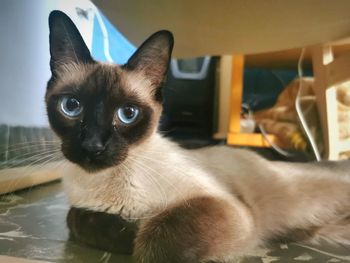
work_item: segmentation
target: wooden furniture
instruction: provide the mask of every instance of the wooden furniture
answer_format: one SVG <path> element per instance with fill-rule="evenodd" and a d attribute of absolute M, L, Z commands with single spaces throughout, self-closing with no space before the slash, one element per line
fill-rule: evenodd
<path fill-rule="evenodd" d="M 253 54 L 290 49 L 327 43 L 349 36 L 350 20 L 348 13 L 350 9 L 350 0 L 336 0 L 331 2 L 326 0 L 292 1 L 294 0 L 280 1 L 269 0 L 263 1 L 255 0 L 242 2 L 238 0 L 226 1 L 215 3 L 209 0 L 196 1 L 169 1 L 162 3 L 156 0 L 144 2 L 133 0 L 122 0 L 114 1 L 92 0 L 103 11 L 110 20 L 129 40 L 138 45 L 152 33 L 160 29 L 166 28 L 174 32 L 176 43 L 175 41 L 174 57 L 189 57 L 206 55 L 241 54 Z M 336 129 L 330 125 L 331 120 L 330 116 L 335 113 L 333 107 L 324 105 L 328 101 L 334 99 L 334 90 L 330 88 L 334 83 L 322 81 L 322 67 L 318 67 L 316 73 L 319 83 L 326 83 L 328 88 L 325 88 L 325 84 L 317 91 L 317 103 L 321 117 L 327 151 L 325 157 L 327 159 L 335 159 L 338 151 L 332 152 L 331 148 L 340 149 L 339 142 L 334 141 Z M 239 120 L 237 113 L 241 98 L 237 83 L 241 82 L 240 77 L 233 75 L 231 110 L 228 138 L 229 143 L 242 143 L 265 144 L 261 139 L 261 135 L 238 135 Z M 345 65 L 345 58 L 325 66 L 325 72 L 341 64 Z M 321 51 L 315 47 L 313 54 L 314 64 L 319 65 Z M 238 56 L 234 56 L 233 66 L 239 71 L 243 61 Z M 296 62 L 300 53 L 290 59 Z"/>
<path fill-rule="evenodd" d="M 337 119 L 338 114 L 337 111 L 336 85 L 346 81 L 350 80 L 350 53 L 348 39 L 339 42 L 317 45 L 307 48 L 308 54 L 305 65 L 309 67 L 312 62 L 315 81 L 315 94 L 321 125 L 323 138 L 324 150 L 323 159 L 332 160 L 338 160 L 342 152 L 350 151 L 350 141 L 341 141 L 339 138 L 339 127 Z M 270 146 L 268 141 L 260 134 L 245 134 L 240 132 L 240 118 L 242 91 L 242 78 L 244 61 L 243 56 L 233 56 L 232 65 L 230 121 L 227 139 L 228 144 L 258 147 Z M 270 135 L 269 141 L 283 147 L 283 146 L 275 136 Z M 282 64 L 287 63 L 284 55 L 282 51 L 279 58 Z M 254 62 L 254 55 L 250 57 Z M 301 51 L 297 53 L 300 56 Z M 289 53 L 294 53 L 288 50 Z M 289 60 L 293 57 L 288 57 Z"/>
<path fill-rule="evenodd" d="M 333 160 L 337 160 L 342 152 L 350 151 L 350 141 L 340 141 L 339 136 L 339 127 L 337 119 L 338 114 L 337 111 L 337 98 L 335 85 L 350 80 L 350 51 L 335 57 L 333 53 L 333 48 L 334 44 L 330 43 L 330 44 L 312 46 L 312 58 L 315 81 L 315 92 L 322 130 L 325 151 L 324 155 L 324 159 Z"/>
<path fill-rule="evenodd" d="M 138 46 L 151 34 L 160 29 L 167 29 L 173 32 L 175 37 L 174 56 L 179 58 L 209 55 L 253 54 L 292 49 L 340 39 L 349 36 L 350 22 L 349 12 L 350 8 L 350 0 L 310 0 L 304 1 L 286 0 L 282 1 L 270 0 L 251 0 L 247 1 L 235 0 L 224 0 L 216 2 L 209 0 L 186 0 L 168 1 L 150 0 L 146 1 L 130 0 L 117 0 L 113 1 L 97 0 L 92 0 L 122 34 L 134 44 Z"/>
<path fill-rule="evenodd" d="M 227 136 L 227 143 L 231 145 L 243 146 L 260 147 L 269 147 L 270 143 L 264 138 L 262 134 L 254 133 L 241 133 L 241 110 L 243 90 L 243 81 L 244 59 L 243 55 L 232 55 L 231 91 L 230 102 L 229 128 Z M 268 135 L 269 141 L 279 145 L 281 144 L 276 137 L 272 135 Z"/>

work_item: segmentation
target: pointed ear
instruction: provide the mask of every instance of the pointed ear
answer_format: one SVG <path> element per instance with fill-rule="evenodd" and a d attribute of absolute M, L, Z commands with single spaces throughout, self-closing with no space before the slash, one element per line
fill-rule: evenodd
<path fill-rule="evenodd" d="M 49 16 L 50 42 L 50 50 L 51 58 L 50 63 L 52 74 L 56 76 L 59 66 L 72 63 L 89 63 L 94 62 L 87 47 L 84 41 L 77 28 L 69 17 L 65 13 L 56 10 L 51 12 Z"/>
<path fill-rule="evenodd" d="M 174 41 L 172 33 L 166 30 L 162 30 L 157 32 L 152 35 L 141 45 L 124 66 L 128 70 L 133 70 L 143 72 L 146 78 L 149 78 L 153 85 L 157 87 L 161 84 L 168 69 L 169 64 Z"/>

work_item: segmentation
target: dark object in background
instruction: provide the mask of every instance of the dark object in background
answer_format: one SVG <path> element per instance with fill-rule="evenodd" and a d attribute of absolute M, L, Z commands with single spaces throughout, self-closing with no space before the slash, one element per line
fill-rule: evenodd
<path fill-rule="evenodd" d="M 214 98 L 215 92 L 215 74 L 217 58 L 211 57 L 200 57 L 189 59 L 172 59 L 166 81 L 163 89 L 164 109 L 160 124 L 160 129 L 165 135 L 175 139 L 181 143 L 182 140 L 194 139 L 200 142 L 211 140 L 213 129 Z"/>
<path fill-rule="evenodd" d="M 244 68 L 244 86 L 242 102 L 246 105 L 248 105 L 251 110 L 255 111 L 271 107 L 275 104 L 277 99 L 279 95 L 289 83 L 298 77 L 298 73 L 297 69 L 274 69 L 252 68 Z M 312 76 L 312 71 L 308 70 L 304 70 L 303 76 Z"/>

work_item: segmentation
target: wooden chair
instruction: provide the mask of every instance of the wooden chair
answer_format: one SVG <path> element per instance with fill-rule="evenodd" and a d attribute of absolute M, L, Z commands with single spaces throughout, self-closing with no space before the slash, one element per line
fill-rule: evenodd
<path fill-rule="evenodd" d="M 260 147 L 269 147 L 270 145 L 269 141 L 279 146 L 283 146 L 276 136 L 272 135 L 267 135 L 269 140 L 266 140 L 262 134 L 258 133 L 245 133 L 241 132 L 241 112 L 243 89 L 243 81 L 244 59 L 244 55 L 233 55 L 232 58 L 231 88 L 230 107 L 229 124 L 227 138 L 227 143 L 231 145 L 241 146 Z"/>
<path fill-rule="evenodd" d="M 323 158 L 329 160 L 338 160 L 341 152 L 350 151 L 350 141 L 339 141 L 339 131 L 337 107 L 336 85 L 346 81 L 350 79 L 350 52 L 347 52 L 337 57 L 334 57 L 332 47 L 335 44 L 327 44 L 325 45 L 317 45 L 312 47 L 312 61 L 315 80 L 315 91 L 316 99 L 322 131 L 325 152 L 324 153 Z"/>

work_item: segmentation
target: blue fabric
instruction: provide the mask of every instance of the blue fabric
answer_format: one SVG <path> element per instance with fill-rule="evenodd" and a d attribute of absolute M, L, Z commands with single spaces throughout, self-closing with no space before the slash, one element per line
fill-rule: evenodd
<path fill-rule="evenodd" d="M 136 50 L 136 47 L 127 40 L 108 20 L 104 15 L 100 12 L 102 19 L 108 33 L 109 48 L 109 52 L 112 58 L 114 63 L 120 64 L 124 64 Z M 93 57 L 97 60 L 104 62 L 108 61 L 106 58 L 104 48 L 104 38 L 102 30 L 100 25 L 96 16 L 94 18 L 93 35 L 92 48 L 91 52 Z"/>

